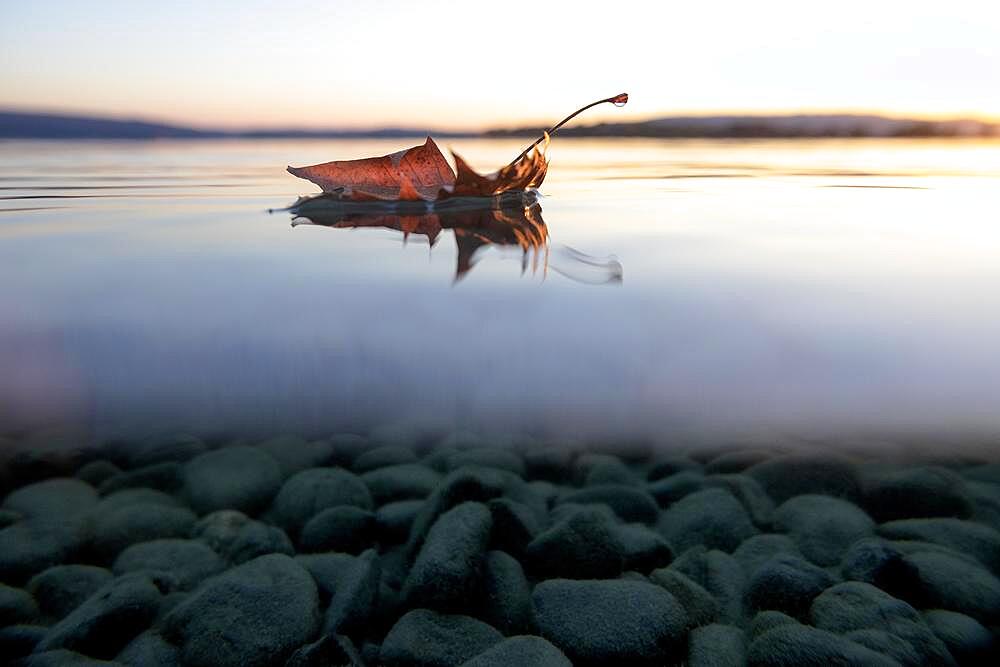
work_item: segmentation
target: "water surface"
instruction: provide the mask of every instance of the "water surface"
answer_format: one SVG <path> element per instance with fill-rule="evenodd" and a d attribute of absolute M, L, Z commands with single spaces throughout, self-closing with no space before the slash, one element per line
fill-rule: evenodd
<path fill-rule="evenodd" d="M 1000 194 L 1000 142 L 838 140 L 768 141 L 556 140 L 550 148 L 551 167 L 539 203 L 545 243 L 464 242 L 453 228 L 432 236 L 376 226 L 354 229 L 292 224 L 293 215 L 276 211 L 315 189 L 284 172 L 284 166 L 382 154 L 410 145 L 399 140 L 332 141 L 2 142 L 0 151 L 0 431 L 72 423 L 104 435 L 165 425 L 197 432 L 226 431 L 321 433 L 399 421 L 458 428 L 588 436 L 701 435 L 724 438 L 757 434 L 801 436 L 907 434 L 987 437 L 1000 431 Z M 504 164 L 523 147 L 515 140 L 456 140 L 454 147 L 482 171 Z"/>

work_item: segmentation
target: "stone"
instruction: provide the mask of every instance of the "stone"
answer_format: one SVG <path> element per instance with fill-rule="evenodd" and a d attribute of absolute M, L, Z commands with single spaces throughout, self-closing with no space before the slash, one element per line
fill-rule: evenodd
<path fill-rule="evenodd" d="M 649 577 L 650 582 L 660 586 L 666 590 L 683 606 L 692 627 L 698 627 L 712 623 L 718 618 L 720 611 L 718 603 L 712 595 L 700 585 L 682 573 L 669 568 L 662 568 L 652 572 Z"/>
<path fill-rule="evenodd" d="M 184 494 L 197 513 L 202 515 L 223 509 L 237 510 L 251 515 L 265 508 L 281 487 L 282 475 L 280 466 L 273 458 L 261 450 L 250 446 L 234 446 L 207 452 L 196 457 L 186 463 L 183 472 Z"/>
<path fill-rule="evenodd" d="M 356 566 L 359 556 L 341 553 L 323 553 L 321 554 L 303 554 L 295 556 L 295 560 L 310 573 L 316 583 L 322 606 L 327 606 L 331 597 L 340 587 L 340 581 Z"/>
<path fill-rule="evenodd" d="M 274 553 L 291 555 L 295 553 L 291 541 L 285 532 L 279 528 L 250 518 L 240 512 L 233 510 L 220 510 L 203 517 L 194 527 L 191 532 L 191 537 L 202 541 L 231 564 L 238 565 L 263 555 Z"/>
<path fill-rule="evenodd" d="M 122 472 L 121 468 L 109 461 L 103 459 L 99 459 L 86 464 L 76 471 L 75 476 L 95 488 L 100 485 L 103 481 L 116 475 Z"/>
<path fill-rule="evenodd" d="M 839 563 L 850 545 L 859 540 L 872 535 L 875 524 L 867 513 L 848 501 L 823 495 L 807 494 L 794 497 L 786 501 L 775 510 L 773 520 L 777 530 L 788 533 L 806 558 L 819 566 L 831 566 Z"/>
<path fill-rule="evenodd" d="M 525 465 L 521 457 L 514 452 L 505 449 L 492 447 L 485 447 L 453 453 L 448 460 L 448 466 L 450 470 L 455 470 L 465 466 L 477 466 L 493 468 L 508 471 L 521 477 L 525 475 Z"/>
<path fill-rule="evenodd" d="M 413 565 L 403 590 L 403 596 L 409 605 L 448 610 L 461 608 L 475 592 L 480 581 L 486 549 L 489 543 L 492 518 L 488 508 L 481 503 L 467 502 L 453 508 L 441 515 L 431 528 Z"/>
<path fill-rule="evenodd" d="M 85 515 L 97 503 L 97 494 L 89 484 L 74 478 L 53 478 L 24 486 L 10 493 L 3 502 L 2 509 L 17 516 L 17 520 L 0 530 L 0 580 L 12 584 L 21 584 L 32 575 L 46 568 L 76 558 L 83 544 Z"/>
<path fill-rule="evenodd" d="M 10 586 L 0 585 L 0 626 L 18 623 L 26 623 L 36 620 L 39 615 L 38 604 L 28 591 Z"/>
<path fill-rule="evenodd" d="M 684 553 L 671 564 L 670 568 L 685 575 L 709 592 L 719 605 L 718 622 L 734 625 L 742 625 L 743 617 L 743 601 L 747 585 L 747 578 L 738 562 L 730 555 L 718 550 L 707 550 L 703 547 L 695 547 Z"/>
<path fill-rule="evenodd" d="M 350 466 L 351 462 L 359 455 L 371 447 L 366 437 L 357 434 L 349 433 L 336 433 L 325 439 L 333 446 L 333 458 L 330 465 L 345 467 Z"/>
<path fill-rule="evenodd" d="M 742 504 L 730 492 L 714 488 L 695 492 L 686 496 L 669 507 L 660 517 L 658 529 L 676 551 L 684 551 L 690 547 L 702 545 L 709 549 L 718 549 L 729 552 L 733 550 L 744 540 L 757 532 Z"/>
<path fill-rule="evenodd" d="M 646 490 L 661 506 L 667 506 L 689 495 L 705 488 L 706 482 L 705 476 L 697 470 L 679 472 L 651 483 L 647 485 Z"/>
<path fill-rule="evenodd" d="M 286 478 L 303 470 L 327 465 L 334 459 L 334 447 L 329 441 L 323 440 L 307 441 L 301 437 L 289 435 L 282 435 L 260 442 L 256 446 L 277 461 L 283 477 Z"/>
<path fill-rule="evenodd" d="M 368 488 L 358 476 L 342 468 L 312 468 L 300 472 L 292 476 L 281 488 L 274 500 L 273 509 L 274 518 L 278 524 L 293 533 L 299 532 L 308 520 L 324 509 L 344 505 L 354 506 L 366 510 L 373 509 L 373 502 Z"/>
<path fill-rule="evenodd" d="M 11 624 L 27 623 L 36 620 L 39 616 L 39 607 L 32 595 L 28 591 L 18 588 L 0 584 L 0 626 Z"/>
<path fill-rule="evenodd" d="M 747 667 L 829 667 L 833 665 L 853 665 L 869 667 L 900 667 L 897 661 L 833 633 L 800 624 L 783 624 L 762 634 L 751 643 L 747 655 Z"/>
<path fill-rule="evenodd" d="M 911 653 L 917 657 L 909 664 L 954 664 L 946 648 L 933 634 L 917 610 L 905 601 L 898 599 L 871 585 L 861 582 L 845 582 L 828 588 L 813 601 L 810 611 L 811 622 L 818 628 L 841 634 L 876 629 L 888 632 L 909 644 L 910 650 L 896 646 L 895 641 L 875 636 L 865 636 L 860 643 L 872 646 L 906 660 Z"/>
<path fill-rule="evenodd" d="M 379 559 L 382 567 L 384 581 L 393 588 L 399 590 L 403 587 L 410 570 L 410 560 L 407 555 L 404 547 L 395 547 L 382 552 Z"/>
<path fill-rule="evenodd" d="M 0 656 L 7 656 L 6 660 L 11 660 L 25 656 L 33 652 L 35 648 L 49 629 L 43 626 L 26 624 L 13 624 L 0 627 Z"/>
<path fill-rule="evenodd" d="M 741 449 L 720 454 L 707 462 L 704 467 L 705 472 L 709 474 L 726 474 L 739 473 L 757 464 L 762 463 L 774 457 L 774 452 L 760 449 Z"/>
<path fill-rule="evenodd" d="M 224 560 L 214 551 L 201 541 L 184 539 L 163 539 L 135 544 L 122 551 L 114 562 L 112 569 L 116 575 L 120 575 L 135 572 L 166 572 L 175 579 L 180 590 L 191 590 L 204 580 L 222 571 L 226 566 Z"/>
<path fill-rule="evenodd" d="M 156 616 L 161 599 L 168 585 L 143 574 L 134 574 L 117 578 L 96 592 L 56 624 L 52 626 L 36 647 L 37 652 L 65 649 L 76 651 L 93 657 L 110 659 L 116 655 L 133 637 L 147 628 Z"/>
<path fill-rule="evenodd" d="M 309 552 L 334 551 L 352 553 L 359 553 L 372 544 L 375 533 L 375 513 L 352 506 L 346 505 L 324 509 L 305 524 L 299 538 L 299 545 L 302 551 Z"/>
<path fill-rule="evenodd" d="M 972 506 L 967 494 L 964 480 L 956 473 L 940 466 L 924 467 L 889 471 L 869 481 L 865 489 L 864 503 L 871 516 L 879 522 L 886 522 L 901 519 L 935 517 L 966 517 L 972 512 Z"/>
<path fill-rule="evenodd" d="M 164 637 L 180 647 L 181 662 L 192 667 L 270 665 L 285 659 L 298 647 L 310 641 L 319 627 L 318 593 L 313 579 L 305 569 L 290 557 L 279 554 L 269 554 L 247 562 L 207 581 L 169 613 L 164 620 Z"/>
<path fill-rule="evenodd" d="M 152 437 L 139 443 L 130 443 L 122 449 L 130 469 L 166 462 L 184 462 L 206 452 L 207 448 L 203 441 L 191 434 L 172 434 L 172 435 Z"/>
<path fill-rule="evenodd" d="M 754 639 L 768 631 L 778 626 L 787 624 L 798 625 L 798 621 L 785 613 L 774 610 L 764 610 L 755 614 L 751 620 L 749 626 L 750 637 Z"/>
<path fill-rule="evenodd" d="M 379 507 L 375 513 L 375 524 L 379 537 L 382 542 L 393 544 L 405 541 L 416 518 L 423 506 L 423 502 L 419 500 L 406 500 L 387 503 Z"/>
<path fill-rule="evenodd" d="M 527 482 L 527 486 L 533 496 L 538 499 L 540 503 L 539 508 L 542 510 L 538 517 L 541 518 L 544 513 L 556 503 L 564 488 L 546 480 L 534 479 Z"/>
<path fill-rule="evenodd" d="M 26 519 L 37 518 L 44 520 L 71 515 L 79 515 L 97 504 L 98 497 L 94 488 L 79 479 L 67 478 L 53 478 L 24 486 L 10 493 L 2 503 L 3 509 L 17 512 Z"/>
<path fill-rule="evenodd" d="M 410 536 L 407 543 L 407 552 L 411 558 L 416 556 L 430 528 L 440 515 L 449 509 L 463 502 L 471 501 L 484 503 L 495 498 L 506 497 L 525 505 L 538 514 L 543 514 L 548 510 L 543 502 L 520 477 L 508 471 L 485 467 L 467 466 L 448 474 L 439 484 L 428 498 L 412 526 Z"/>
<path fill-rule="evenodd" d="M 160 539 L 187 537 L 198 518 L 190 511 L 184 508 L 147 503 L 140 503 L 113 508 L 100 508 L 93 513 L 88 524 L 89 548 L 100 562 L 110 562 L 126 548 L 134 544 Z"/>
<path fill-rule="evenodd" d="M 981 482 L 967 481 L 966 488 L 973 506 L 973 512 L 970 518 L 978 522 L 989 526 L 996 530 L 1000 531 L 1000 484 L 996 484 Z"/>
<path fill-rule="evenodd" d="M 974 557 L 984 566 L 995 572 L 1000 571 L 1000 533 L 989 526 L 976 522 L 951 518 L 930 518 L 928 519 L 910 519 L 894 521 L 880 525 L 877 531 L 879 535 L 891 540 L 920 540 L 942 545 Z"/>
<path fill-rule="evenodd" d="M 20 513 L 13 510 L 8 510 L 0 509 L 0 529 L 6 528 L 20 521 L 24 518 Z"/>
<path fill-rule="evenodd" d="M 104 512 L 130 505 L 143 504 L 157 504 L 172 507 L 181 507 L 182 503 L 175 497 L 162 491 L 148 488 L 129 488 L 110 493 L 103 497 L 96 509 Z"/>
<path fill-rule="evenodd" d="M 909 667 L 920 667 L 925 664 L 918 651 L 909 642 L 894 634 L 880 629 L 871 628 L 849 632 L 843 635 L 847 639 L 895 660 L 900 664 Z M 954 661 L 935 663 L 943 665 L 954 665 Z"/>
<path fill-rule="evenodd" d="M 365 667 L 366 662 L 349 637 L 343 635 L 327 634 L 315 642 L 306 645 L 295 651 L 285 664 L 285 667 L 327 667 L 334 664 L 340 667 Z"/>
<path fill-rule="evenodd" d="M 365 629 L 369 619 L 376 614 L 380 589 L 380 565 L 376 553 L 372 548 L 353 560 L 350 565 L 337 574 L 329 606 L 326 611 L 324 626 L 325 632 L 348 634 Z M 325 586 L 329 586 L 330 577 L 327 573 Z M 316 571 L 310 570 L 314 577 Z"/>
<path fill-rule="evenodd" d="M 956 612 L 937 609 L 925 611 L 923 615 L 927 624 L 938 638 L 943 642 L 951 654 L 960 665 L 995 665 L 1000 659 L 1000 641 L 995 634 L 972 617 Z"/>
<path fill-rule="evenodd" d="M 775 502 L 781 503 L 795 496 L 806 494 L 821 494 L 855 501 L 860 497 L 861 488 L 857 466 L 848 460 L 833 455 L 821 454 L 804 454 L 798 453 L 776 457 L 752 466 L 745 473 L 756 479 Z"/>
<path fill-rule="evenodd" d="M 500 642 L 466 662 L 462 663 L 461 667 L 574 667 L 566 655 L 551 643 L 540 637 L 527 635 L 511 636 Z"/>
<path fill-rule="evenodd" d="M 1000 579 L 985 569 L 972 565 L 964 560 L 941 553 L 923 552 L 906 555 L 904 562 L 916 569 L 918 584 L 914 590 L 906 591 L 907 599 L 923 607 L 938 608 L 964 613 L 984 623 L 994 623 L 1000 620 Z"/>
<path fill-rule="evenodd" d="M 659 454 L 654 457 L 649 466 L 646 477 L 648 481 L 654 482 L 681 472 L 701 470 L 702 465 L 689 456 L 685 455 L 663 454 Z"/>
<path fill-rule="evenodd" d="M 595 484 L 569 493 L 562 497 L 561 502 L 566 503 L 589 504 L 601 504 L 606 506 L 623 520 L 629 522 L 655 523 L 659 515 L 659 507 L 655 499 L 646 492 L 621 484 Z"/>
<path fill-rule="evenodd" d="M 523 453 L 523 459 L 528 477 L 534 479 L 541 479 L 558 482 L 564 482 L 570 473 L 575 455 L 574 451 L 569 447 L 556 445 L 557 446 L 546 446 L 528 450 Z"/>
<path fill-rule="evenodd" d="M 121 662 L 100 660 L 86 656 L 74 651 L 60 649 L 34 653 L 14 662 L 14 667 L 124 667 Z"/>
<path fill-rule="evenodd" d="M 414 499 L 423 499 L 429 496 L 442 480 L 441 474 L 423 464 L 411 463 L 376 468 L 361 475 L 361 479 L 367 486 L 376 504 L 383 504 L 395 501 Z"/>
<path fill-rule="evenodd" d="M 905 553 L 891 543 L 879 538 L 866 538 L 856 542 L 847 550 L 840 564 L 841 575 L 848 580 L 860 581 L 874 585 L 891 593 L 913 586 L 917 583 L 917 570 L 904 561 Z"/>
<path fill-rule="evenodd" d="M 783 554 L 798 556 L 802 555 L 796 544 L 788 535 L 765 533 L 752 536 L 745 540 L 734 550 L 732 555 L 740 564 L 748 577 L 753 575 L 759 567 L 775 556 Z"/>
<path fill-rule="evenodd" d="M 721 488 L 729 491 L 743 504 L 755 525 L 768 529 L 771 527 L 775 506 L 774 502 L 755 479 L 747 475 L 741 474 L 726 474 L 722 475 L 712 475 L 704 478 L 704 487 L 709 488 Z"/>
<path fill-rule="evenodd" d="M 655 584 L 624 580 L 588 580 L 550 579 L 537 584 L 533 594 L 536 621 L 540 634 L 558 647 L 577 665 L 599 665 L 616 664 L 645 665 L 662 664 L 682 651 L 689 621 L 684 608 L 670 593 Z"/>
<path fill-rule="evenodd" d="M 812 623 L 817 627 L 841 634 L 851 631 L 882 625 L 888 627 L 891 623 L 900 621 L 913 622 L 922 622 L 919 612 L 906 602 L 895 598 L 874 586 L 861 582 L 843 582 L 827 589 L 813 602 L 810 614 Z"/>
<path fill-rule="evenodd" d="M 814 598 L 834 583 L 833 577 L 825 570 L 802 559 L 791 555 L 780 555 L 774 557 L 758 568 L 750 578 L 747 593 L 747 601 L 749 608 L 756 611 L 770 609 L 781 611 L 797 618 L 805 617 Z"/>
<path fill-rule="evenodd" d="M 622 556 L 624 569 L 646 572 L 668 565 L 673 559 L 673 551 L 663 537 L 645 525 L 637 523 L 619 525 L 613 526 L 613 533 L 619 545 L 620 552 Z"/>
<path fill-rule="evenodd" d="M 612 484 L 638 484 L 641 480 L 638 474 L 625 465 L 618 457 L 606 454 L 586 453 L 577 457 L 573 466 L 573 477 L 578 484 L 585 485 Z"/>
<path fill-rule="evenodd" d="M 506 551 L 516 556 L 522 556 L 527 546 L 541 531 L 541 524 L 535 512 L 525 505 L 507 498 L 494 498 L 487 503 L 493 520 L 493 526 L 491 536 L 491 543 L 494 548 Z"/>
<path fill-rule="evenodd" d="M 353 461 L 352 466 L 353 471 L 359 474 L 386 467 L 404 464 L 417 464 L 418 458 L 412 447 L 401 445 L 386 445 L 379 447 L 373 448 L 362 453 Z"/>
<path fill-rule="evenodd" d="M 403 615 L 391 629 L 382 643 L 379 655 L 381 663 L 388 667 L 456 667 L 480 654 L 503 640 L 503 635 L 491 626 L 468 616 L 444 614 L 425 609 L 415 609 Z"/>
<path fill-rule="evenodd" d="M 66 562 L 76 557 L 81 550 L 85 540 L 85 517 L 77 513 L 47 517 L 38 516 L 21 520 L 0 530 L 0 581 L 18 585 L 34 574 L 51 566 Z"/>
<path fill-rule="evenodd" d="M 486 556 L 482 578 L 482 596 L 476 616 L 485 621 L 508 636 L 532 631 L 534 626 L 531 587 L 526 578 L 522 567 L 518 561 L 510 555 L 502 551 L 490 551 Z"/>
<path fill-rule="evenodd" d="M 115 659 L 126 665 L 171 667 L 180 666 L 180 652 L 178 648 L 165 640 L 157 631 L 146 631 L 136 637 L 124 647 Z"/>
<path fill-rule="evenodd" d="M 34 576 L 28 583 L 27 588 L 37 601 L 43 614 L 54 619 L 62 619 L 98 591 L 108 585 L 115 578 L 110 570 L 92 565 L 71 564 L 54 566 Z"/>
<path fill-rule="evenodd" d="M 149 488 L 170 493 L 180 488 L 182 481 L 182 467 L 179 463 L 171 461 L 151 465 L 140 468 L 119 473 L 103 481 L 99 487 L 99 492 L 103 495 L 130 488 Z"/>
<path fill-rule="evenodd" d="M 617 532 L 617 524 L 609 509 L 584 505 L 575 509 L 548 529 L 541 533 L 526 546 L 525 557 L 529 570 L 540 575 L 586 578 L 614 577 L 620 574 L 624 565 L 624 559 Z"/>
<path fill-rule="evenodd" d="M 746 664 L 746 644 L 743 631 L 739 628 L 733 626 L 718 624 L 712 624 L 694 628 L 689 637 L 687 667 L 741 667 Z"/>

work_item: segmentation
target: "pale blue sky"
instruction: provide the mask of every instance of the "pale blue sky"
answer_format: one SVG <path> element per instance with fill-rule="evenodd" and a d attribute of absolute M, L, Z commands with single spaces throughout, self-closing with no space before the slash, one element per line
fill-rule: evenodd
<path fill-rule="evenodd" d="M 1000 116 L 1000 3 L 978 0 L 939 2 L 884 0 L 717 2 L 555 2 L 516 0 L 505 2 L 324 2 L 244 0 L 240 2 L 0 1 L 0 106 L 100 113 L 201 125 L 379 126 L 392 125 L 469 128 L 551 121 L 591 100 L 628 90 L 632 98 L 626 110 L 603 109 L 587 118 L 635 119 L 666 114 L 735 111 L 871 111 L 908 114 Z"/>

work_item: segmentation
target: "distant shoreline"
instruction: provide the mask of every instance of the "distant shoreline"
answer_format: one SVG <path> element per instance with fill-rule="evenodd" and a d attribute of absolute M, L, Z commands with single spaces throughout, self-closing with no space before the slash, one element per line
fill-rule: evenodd
<path fill-rule="evenodd" d="M 847 114 L 797 114 L 793 115 L 752 115 L 671 117 L 627 123 L 606 123 L 570 127 L 560 130 L 560 137 L 695 139 L 762 139 L 871 138 L 1000 138 L 1000 124 L 970 119 L 935 120 Z M 0 139 L 47 140 L 61 139 L 132 140 L 170 139 L 354 139 L 422 137 L 430 135 L 440 138 L 498 138 L 539 136 L 545 128 L 529 127 L 475 131 L 449 131 L 394 127 L 359 130 L 277 128 L 234 131 L 208 128 L 196 128 L 134 120 L 123 120 L 103 117 L 8 111 L 0 111 Z"/>

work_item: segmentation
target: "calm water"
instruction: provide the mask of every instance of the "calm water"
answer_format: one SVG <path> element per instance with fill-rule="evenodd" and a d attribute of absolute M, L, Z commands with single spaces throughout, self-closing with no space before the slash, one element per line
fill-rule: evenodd
<path fill-rule="evenodd" d="M 103 435 L 164 425 L 195 431 L 319 432 L 397 422 L 477 429 L 576 435 L 703 434 L 716 438 L 759 433 L 804 436 L 868 434 L 990 435 L 1000 430 L 1000 143 L 840 141 L 755 142 L 553 141 L 539 219 L 549 243 L 525 252 L 508 237 L 442 229 L 431 246 L 426 235 L 381 228 L 347 229 L 291 224 L 293 215 L 278 211 L 315 187 L 284 172 L 284 166 L 382 154 L 412 144 L 396 141 L 72 143 L 0 142 L 0 431 L 79 423 Z M 484 171 L 500 166 L 521 150 L 519 141 L 455 140 L 454 147 Z"/>

